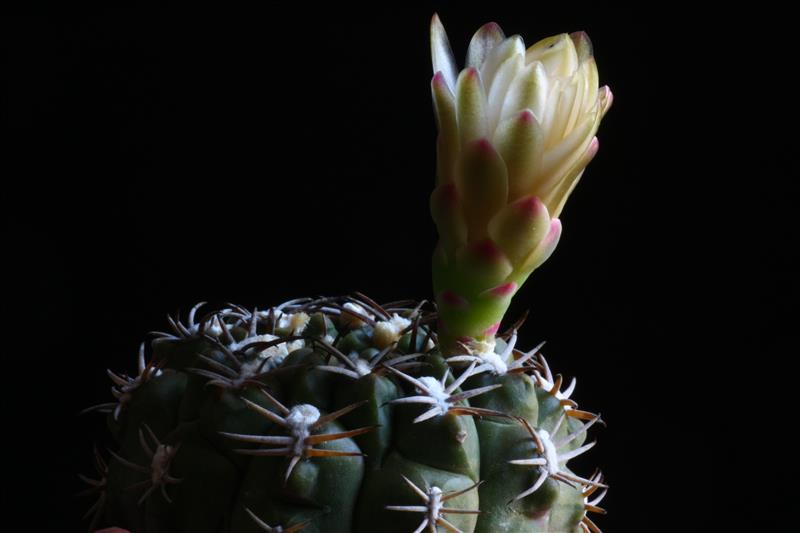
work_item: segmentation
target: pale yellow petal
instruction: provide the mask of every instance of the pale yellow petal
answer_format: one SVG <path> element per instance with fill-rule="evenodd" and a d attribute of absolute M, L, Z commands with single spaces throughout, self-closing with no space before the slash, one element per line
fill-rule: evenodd
<path fill-rule="evenodd" d="M 442 72 L 447 85 L 453 90 L 456 84 L 457 68 L 449 41 L 445 30 L 437 14 L 434 14 L 431 21 L 430 28 L 430 39 L 433 73 Z"/>
<path fill-rule="evenodd" d="M 473 36 L 468 47 L 467 55 L 466 66 L 480 69 L 493 49 L 505 39 L 505 34 L 499 25 L 493 21 L 480 27 Z"/>
<path fill-rule="evenodd" d="M 562 226 L 559 218 L 553 218 L 550 223 L 550 227 L 548 232 L 544 239 L 542 239 L 537 247 L 528 257 L 519 270 L 521 272 L 529 272 L 537 268 L 542 264 L 550 257 L 557 246 L 562 232 Z"/>
<path fill-rule="evenodd" d="M 524 52 L 525 54 L 524 42 L 520 36 L 516 35 L 506 39 L 501 43 L 492 49 L 480 68 L 481 78 L 488 94 L 492 85 L 496 75 L 502 64 L 512 57 L 518 55 L 524 62 Z"/>
<path fill-rule="evenodd" d="M 587 33 L 583 31 L 570 33 L 570 37 L 574 45 L 579 62 L 583 62 L 593 57 L 593 49 L 591 41 Z"/>
<path fill-rule="evenodd" d="M 514 269 L 511 263 L 499 247 L 492 240 L 487 238 L 476 242 L 471 242 L 456 252 L 457 267 L 465 279 L 469 279 L 472 285 L 483 287 L 490 287 L 495 286 L 505 281 Z"/>
<path fill-rule="evenodd" d="M 595 156 L 599 148 L 599 142 L 595 136 L 589 143 L 586 149 L 574 163 L 571 168 L 567 171 L 557 186 L 544 197 L 543 201 L 547 206 L 553 217 L 559 217 L 568 198 L 574 189 L 582 175 L 586 167 Z"/>
<path fill-rule="evenodd" d="M 529 48 L 526 53 L 526 63 L 531 63 L 537 61 L 542 62 L 549 76 L 568 77 L 578 68 L 578 56 L 573 41 L 566 33 L 555 36 L 546 38 L 538 42 Z"/>
<path fill-rule="evenodd" d="M 541 63 L 537 62 L 525 66 L 520 70 L 512 81 L 504 100 L 500 118 L 501 122 L 525 109 L 530 109 L 539 120 L 542 116 L 548 92 L 548 81 L 546 73 Z"/>
<path fill-rule="evenodd" d="M 460 144 L 458 130 L 455 101 L 453 95 L 447 85 L 442 73 L 438 72 L 434 77 L 431 83 L 431 88 L 439 133 L 437 142 L 438 148 L 437 171 L 438 184 L 454 180 L 454 173 Z"/>
<path fill-rule="evenodd" d="M 494 135 L 494 143 L 507 166 L 509 185 L 509 202 L 531 193 L 535 186 L 534 182 L 539 172 L 539 168 L 542 162 L 544 146 L 542 129 L 531 110 L 526 109 L 517 115 L 508 119 L 499 125 Z"/>
<path fill-rule="evenodd" d="M 545 150 L 540 171 L 540 178 L 536 187 L 536 192 L 542 197 L 557 187 L 565 174 L 582 155 L 589 145 L 596 131 L 596 126 L 598 116 L 596 112 L 594 115 L 588 114 L 583 117 L 577 127 L 564 139 L 559 143 Z"/>
<path fill-rule="evenodd" d="M 561 89 L 564 81 L 558 79 L 549 79 L 549 88 L 542 115 L 539 119 L 542 126 L 545 132 L 544 138 L 545 146 L 548 147 L 556 142 L 552 126 L 554 122 L 557 109 L 561 101 Z"/>
<path fill-rule="evenodd" d="M 570 131 L 570 122 L 573 117 L 573 111 L 577 111 L 575 104 L 576 99 L 579 88 L 579 80 L 574 77 L 564 80 L 561 89 L 558 104 L 553 115 L 553 120 L 549 127 L 551 144 L 554 142 L 560 142 Z"/>
<path fill-rule="evenodd" d="M 507 205 L 492 218 L 489 227 L 489 235 L 493 240 L 503 251 L 513 265 L 520 265 L 538 246 L 550 229 L 550 216 L 546 207 L 536 196 L 527 196 Z"/>
<path fill-rule="evenodd" d="M 600 91 L 600 95 L 599 100 L 601 108 L 601 117 L 603 117 L 611 106 L 613 102 L 613 94 L 608 86 L 603 86 Z"/>
<path fill-rule="evenodd" d="M 488 90 L 488 114 L 489 131 L 493 131 L 500 122 L 500 117 L 508 88 L 524 65 L 523 57 L 516 53 L 504 61 L 497 71 Z"/>
<path fill-rule="evenodd" d="M 486 137 L 488 130 L 485 93 L 477 70 L 473 68 L 467 68 L 460 73 L 456 86 L 456 103 L 458 128 L 462 147 L 477 139 Z"/>

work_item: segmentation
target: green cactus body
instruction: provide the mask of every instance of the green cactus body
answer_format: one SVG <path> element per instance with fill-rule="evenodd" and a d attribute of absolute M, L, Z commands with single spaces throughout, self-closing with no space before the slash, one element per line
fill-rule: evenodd
<path fill-rule="evenodd" d="M 416 531 L 519 532 L 576 532 L 595 527 L 585 513 L 598 507 L 587 504 L 587 494 L 603 486 L 601 477 L 581 478 L 566 468 L 568 459 L 588 449 L 585 429 L 598 418 L 577 408 L 537 348 L 525 354 L 514 349 L 516 333 L 498 337 L 494 353 L 442 353 L 431 325 L 434 315 L 423 306 L 383 305 L 356 296 L 290 302 L 266 312 L 227 307 L 196 322 L 194 311 L 185 325 L 172 320 L 172 332 L 157 335 L 149 362 L 140 353 L 140 372 L 133 378 L 110 373 L 120 402 L 104 405 L 115 442 L 102 479 L 102 500 L 91 527 L 112 524 L 137 533 L 207 533 L 272 531 L 412 533 Z"/>

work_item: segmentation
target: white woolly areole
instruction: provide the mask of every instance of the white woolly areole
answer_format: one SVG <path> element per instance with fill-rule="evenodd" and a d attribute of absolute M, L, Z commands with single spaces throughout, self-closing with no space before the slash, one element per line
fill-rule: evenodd
<path fill-rule="evenodd" d="M 466 346 L 469 352 L 474 355 L 482 356 L 486 354 L 492 354 L 495 352 L 496 344 L 496 340 L 493 338 L 485 341 L 481 341 L 474 339 L 470 339 Z"/>
<path fill-rule="evenodd" d="M 261 359 L 274 358 L 278 364 L 291 352 L 298 349 L 303 348 L 305 344 L 302 339 L 289 342 L 285 342 L 265 349 L 258 352 L 257 357 Z M 233 351 L 245 349 L 249 345 L 255 343 L 275 341 L 280 337 L 269 334 L 264 334 L 246 338 L 239 342 L 231 344 L 229 348 Z"/>
<path fill-rule="evenodd" d="M 331 360 L 328 366 L 342 368 L 355 372 L 360 377 L 362 377 L 372 373 L 373 369 L 370 365 L 368 361 L 360 357 L 358 351 L 352 350 L 348 356 L 349 361 L 355 365 L 355 369 L 341 360 L 335 358 Z"/>
<path fill-rule="evenodd" d="M 309 404 L 300 404 L 292 408 L 286 417 L 287 429 L 290 435 L 294 438 L 293 451 L 294 455 L 302 455 L 304 451 L 305 439 L 310 436 L 310 426 L 319 420 L 320 416 L 319 410 L 315 407 Z"/>
<path fill-rule="evenodd" d="M 362 358 L 357 358 L 355 362 L 356 369 L 355 370 L 359 376 L 363 377 L 370 374 L 373 371 L 369 364 L 366 360 Z"/>
<path fill-rule="evenodd" d="M 270 309 L 262 310 L 257 313 L 258 317 L 265 320 L 270 318 Z M 278 320 L 284 313 L 277 309 L 273 308 L 272 311 L 273 316 Z"/>
<path fill-rule="evenodd" d="M 233 382 L 238 385 L 243 384 L 245 380 L 252 378 L 263 372 L 268 372 L 281 364 L 286 356 L 268 356 L 266 357 L 257 357 L 248 361 L 244 361 L 239 372 L 239 377 Z"/>
<path fill-rule="evenodd" d="M 479 358 L 482 362 L 491 366 L 494 374 L 499 375 L 503 375 L 507 373 L 508 369 L 508 365 L 499 354 L 495 353 L 496 343 L 494 338 L 487 341 L 480 341 L 473 339 L 468 342 L 466 346 L 470 354 Z"/>
<path fill-rule="evenodd" d="M 320 417 L 320 413 L 318 409 L 312 405 L 308 404 L 300 404 L 292 408 L 286 418 L 287 425 L 290 430 L 294 430 L 295 428 L 306 427 L 318 421 Z"/>
<path fill-rule="evenodd" d="M 440 410 L 442 414 L 447 413 L 450 407 L 449 401 L 450 395 L 446 392 L 444 387 L 439 380 L 431 376 L 424 376 L 417 379 L 430 391 L 429 396 L 437 401 L 436 405 Z"/>
<path fill-rule="evenodd" d="M 340 316 L 340 320 L 346 325 L 351 328 L 357 328 L 365 326 L 365 322 L 359 318 L 343 311 Z M 374 315 L 368 312 L 365 308 L 358 304 L 351 302 L 346 302 L 342 307 L 347 310 L 349 310 L 374 320 Z"/>
<path fill-rule="evenodd" d="M 380 321 L 375 325 L 373 333 L 373 339 L 374 343 L 378 348 L 382 349 L 399 340 L 401 331 L 408 327 L 412 323 L 409 319 L 402 317 L 395 313 L 389 320 Z"/>
<path fill-rule="evenodd" d="M 560 400 L 564 400 L 568 399 L 571 394 L 567 394 L 563 391 L 559 390 L 552 392 L 553 386 L 554 388 L 554 383 L 543 376 L 537 371 L 535 374 L 539 381 L 541 386 L 545 389 L 551 391 L 551 393 L 556 399 Z M 566 411 L 572 410 L 573 408 L 570 404 L 565 404 L 562 408 Z"/>
<path fill-rule="evenodd" d="M 303 340 L 295 340 L 297 341 L 285 342 L 268 348 L 257 353 L 255 358 L 243 363 L 239 373 L 240 377 L 238 383 L 257 375 L 258 373 L 267 371 L 281 364 L 287 355 L 293 351 L 304 347 L 305 344 Z M 258 342 L 269 342 L 280 338 L 270 334 L 264 334 L 246 338 L 239 343 L 235 343 L 229 346 L 232 351 L 246 349 L 248 345 Z"/>
<path fill-rule="evenodd" d="M 502 375 L 506 374 L 508 370 L 508 366 L 506 362 L 502 360 L 502 357 L 498 354 L 494 352 L 482 354 L 478 355 L 484 363 L 491 365 L 493 369 L 493 373 L 497 375 Z"/>
<path fill-rule="evenodd" d="M 263 319 L 268 319 L 272 315 L 276 321 L 276 327 L 284 329 L 290 328 L 295 334 L 301 334 L 305 329 L 311 317 L 305 312 L 291 313 L 287 313 L 277 308 L 273 308 L 263 311 L 258 311 L 258 316 Z"/>
<path fill-rule="evenodd" d="M 157 485 L 161 483 L 165 475 L 167 475 L 171 458 L 171 446 L 160 444 L 156 449 L 151 461 L 151 478 L 153 485 Z"/>
<path fill-rule="evenodd" d="M 348 356 L 349 362 L 356 367 L 354 367 L 334 357 L 327 366 L 346 369 L 347 373 L 355 379 L 358 377 L 363 377 L 372 373 L 373 369 L 370 365 L 368 361 L 360 357 L 357 351 L 353 350 Z"/>
<path fill-rule="evenodd" d="M 555 475 L 559 473 L 559 464 L 558 453 L 555 445 L 552 441 L 549 432 L 541 428 L 537 433 L 544 449 L 544 455 L 547 462 L 547 466 L 548 474 Z"/>
<path fill-rule="evenodd" d="M 310 317 L 307 313 L 299 312 L 300 313 L 288 314 L 281 314 L 277 324 L 279 328 L 284 328 L 289 329 L 294 334 L 299 335 L 305 330 L 310 319 Z"/>
<path fill-rule="evenodd" d="M 428 504 L 429 510 L 429 523 L 435 524 L 440 517 L 441 508 L 443 507 L 442 496 L 443 492 L 438 486 L 432 486 L 428 492 L 429 500 Z"/>

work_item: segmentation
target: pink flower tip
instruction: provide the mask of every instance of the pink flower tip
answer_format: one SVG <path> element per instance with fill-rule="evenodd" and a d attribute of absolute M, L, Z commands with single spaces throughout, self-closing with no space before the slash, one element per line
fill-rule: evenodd
<path fill-rule="evenodd" d="M 476 151 L 483 155 L 490 155 L 495 153 L 495 150 L 491 142 L 486 138 L 480 138 L 473 141 L 473 145 Z"/>
<path fill-rule="evenodd" d="M 516 207 L 525 215 L 531 218 L 535 218 L 539 216 L 546 207 L 544 205 L 537 196 L 531 196 L 525 197 L 516 202 Z"/>
<path fill-rule="evenodd" d="M 493 336 L 496 334 L 500 327 L 500 322 L 496 323 L 485 330 L 484 333 L 485 336 Z"/>
<path fill-rule="evenodd" d="M 591 160 L 595 157 L 599 150 L 599 141 L 597 137 L 594 137 L 590 142 L 584 153 L 583 157 L 583 161 L 588 164 Z"/>
<path fill-rule="evenodd" d="M 590 42 L 589 36 L 588 36 L 587 32 L 583 31 L 577 31 L 572 33 L 571 32 L 570 36 L 573 41 L 573 42 L 577 43 L 581 41 L 585 41 Z"/>
<path fill-rule="evenodd" d="M 550 242 L 559 238 L 562 231 L 562 224 L 559 218 L 552 219 L 550 224 L 550 228 L 546 237 L 545 238 L 546 241 Z"/>
<path fill-rule="evenodd" d="M 606 85 L 600 88 L 600 91 L 602 91 L 605 102 L 605 106 L 606 110 L 611 107 L 614 100 L 613 94 L 609 86 Z"/>
<path fill-rule="evenodd" d="M 519 122 L 526 124 L 532 124 L 536 123 L 536 119 L 535 115 L 532 110 L 528 109 L 524 109 L 519 113 L 518 118 Z"/>
<path fill-rule="evenodd" d="M 504 284 L 499 285 L 489 290 L 489 293 L 494 296 L 501 297 L 506 297 L 513 294 L 516 290 L 518 286 L 515 282 L 509 282 Z"/>
<path fill-rule="evenodd" d="M 442 188 L 442 195 L 447 201 L 451 203 L 455 203 L 458 199 L 458 191 L 456 186 L 454 182 L 450 182 L 443 185 Z"/>
<path fill-rule="evenodd" d="M 503 257 L 503 253 L 495 244 L 491 239 L 487 239 L 474 243 L 470 247 L 472 253 L 481 259 L 489 262 L 493 262 L 497 261 Z"/>
<path fill-rule="evenodd" d="M 455 307 L 462 308 L 468 306 L 468 301 L 464 298 L 448 288 L 440 293 L 440 301 L 450 306 Z"/>
<path fill-rule="evenodd" d="M 451 209 L 458 204 L 459 193 L 456 186 L 452 181 L 441 185 L 435 189 L 432 197 L 435 204 L 441 208 L 449 208 Z"/>

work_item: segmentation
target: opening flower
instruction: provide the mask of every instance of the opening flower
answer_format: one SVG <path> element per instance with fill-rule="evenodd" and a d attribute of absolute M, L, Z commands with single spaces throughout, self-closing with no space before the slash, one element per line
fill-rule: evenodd
<path fill-rule="evenodd" d="M 431 24 L 431 44 L 433 68 L 432 92 L 439 131 L 438 144 L 437 185 L 431 197 L 431 209 L 441 240 L 434 259 L 435 283 L 440 305 L 466 316 L 467 308 L 483 298 L 507 303 L 528 275 L 548 258 L 557 245 L 561 232 L 560 214 L 564 204 L 599 147 L 595 133 L 613 98 L 608 86 L 601 87 L 589 37 L 583 32 L 551 36 L 526 49 L 521 36 L 507 37 L 496 23 L 487 23 L 476 32 L 469 45 L 465 69 L 458 71 L 444 27 L 435 14 Z M 493 337 L 495 322 L 484 312 L 485 320 L 468 325 L 455 325 L 455 335 L 479 338 Z M 446 309 L 444 326 L 454 326 L 447 319 Z"/>

